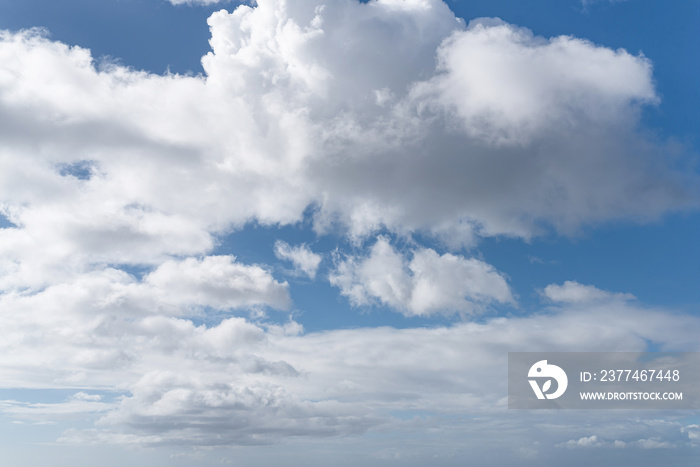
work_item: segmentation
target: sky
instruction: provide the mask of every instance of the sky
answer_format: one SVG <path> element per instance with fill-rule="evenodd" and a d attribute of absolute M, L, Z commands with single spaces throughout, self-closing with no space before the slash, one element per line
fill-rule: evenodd
<path fill-rule="evenodd" d="M 7 466 L 138 466 L 467 465 L 695 465 L 700 459 L 700 413 L 696 410 L 508 410 L 507 352 L 618 351 L 700 351 L 700 136 L 700 44 L 697 40 L 700 6 L 697 1 L 601 0 L 484 1 L 394 0 L 262 0 L 250 3 L 212 0 L 0 0 L 0 448 Z"/>

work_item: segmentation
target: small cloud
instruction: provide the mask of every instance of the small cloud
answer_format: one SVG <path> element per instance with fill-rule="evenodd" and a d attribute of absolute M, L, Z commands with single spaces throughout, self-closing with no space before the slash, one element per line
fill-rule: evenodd
<path fill-rule="evenodd" d="M 639 439 L 635 444 L 639 447 L 643 449 L 660 449 L 671 448 L 672 446 L 671 444 L 665 441 L 661 441 L 658 439 Z"/>
<path fill-rule="evenodd" d="M 275 243 L 275 256 L 280 259 L 291 261 L 294 265 L 296 271 L 305 275 L 312 279 L 314 279 L 319 266 L 322 260 L 322 256 L 313 252 L 304 244 L 293 247 L 283 241 L 279 240 Z"/>
<path fill-rule="evenodd" d="M 89 394 L 81 391 L 81 392 L 76 393 L 70 398 L 73 400 L 79 401 L 98 402 L 102 400 L 102 396 L 97 394 Z"/>
<path fill-rule="evenodd" d="M 530 255 L 527 256 L 529 262 L 532 264 L 552 265 L 556 265 L 558 262 L 555 260 L 545 260 L 536 256 Z"/>
<path fill-rule="evenodd" d="M 599 289 L 590 285 L 583 285 L 575 281 L 567 281 L 561 285 L 551 284 L 545 287 L 541 294 L 547 300 L 557 303 L 565 303 L 576 304 L 605 301 L 618 300 L 624 301 L 637 299 L 634 295 L 627 293 L 613 293 Z"/>
<path fill-rule="evenodd" d="M 696 443 L 700 443 L 700 425 L 694 424 L 693 425 L 689 425 L 681 428 L 681 433 L 686 434 L 690 441 Z"/>
<path fill-rule="evenodd" d="M 224 3 L 232 1 L 230 0 L 168 0 L 171 4 L 176 5 L 200 6 L 206 6 L 215 4 L 220 3 Z"/>
<path fill-rule="evenodd" d="M 626 2 L 628 0 L 581 0 L 582 5 L 585 7 L 598 3 L 610 3 L 610 4 Z"/>
<path fill-rule="evenodd" d="M 580 438 L 577 440 L 570 440 L 566 442 L 558 445 L 569 449 L 582 448 L 602 447 L 604 444 L 598 437 L 597 435 L 591 435 L 593 436 Z"/>
<path fill-rule="evenodd" d="M 521 447 L 518 451 L 518 456 L 524 459 L 532 459 L 536 458 L 539 452 L 537 448 L 532 446 L 529 446 L 525 447 Z"/>

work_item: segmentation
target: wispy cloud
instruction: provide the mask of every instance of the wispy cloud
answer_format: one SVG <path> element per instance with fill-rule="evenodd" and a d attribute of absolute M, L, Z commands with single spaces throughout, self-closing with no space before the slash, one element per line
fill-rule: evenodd
<path fill-rule="evenodd" d="M 291 261 L 298 272 L 314 280 L 319 266 L 322 260 L 322 256 L 311 251 L 309 247 L 303 244 L 293 247 L 284 241 L 278 240 L 275 244 L 274 251 L 276 256 L 281 259 Z"/>

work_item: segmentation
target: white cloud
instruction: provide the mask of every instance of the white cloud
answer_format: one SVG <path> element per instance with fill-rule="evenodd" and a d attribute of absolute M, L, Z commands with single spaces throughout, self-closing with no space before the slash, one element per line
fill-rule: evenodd
<path fill-rule="evenodd" d="M 261 266 L 240 264 L 231 256 L 212 256 L 217 237 L 252 222 L 276 226 L 300 222 L 310 206 L 317 231 L 339 226 L 359 240 L 383 227 L 403 235 L 420 229 L 456 247 L 490 235 L 532 236 L 549 224 L 566 233 L 582 225 L 622 217 L 642 220 L 693 204 L 697 180 L 666 165 L 659 148 L 635 132 L 639 107 L 656 101 L 649 61 L 570 37 L 540 38 L 512 25 L 481 20 L 467 27 L 437 0 L 355 2 L 261 0 L 210 16 L 212 52 L 202 59 L 206 76 L 156 75 L 94 61 L 88 50 L 51 41 L 37 31 L 0 32 L 0 212 L 15 226 L 0 229 L 0 367 L 3 387 L 116 391 L 125 395 L 111 404 L 83 394 L 52 407 L 15 401 L 0 408 L 17 418 L 105 414 L 95 429 L 66 431 L 63 442 L 194 445 L 268 443 L 292 436 L 321 437 L 359 433 L 386 422 L 405 429 L 388 410 L 492 414 L 504 409 L 503 357 L 509 349 L 550 350 L 643 350 L 649 340 L 666 349 L 697 350 L 698 318 L 646 310 L 592 287 L 571 283 L 544 289 L 555 305 L 549 314 L 424 329 L 354 329 L 304 334 L 296 323 L 274 327 L 232 316 L 208 327 L 187 320 L 201 308 L 289 307 L 288 287 Z M 332 280 L 355 304 L 382 303 L 412 316 L 456 311 L 467 314 L 496 303 L 515 303 L 505 277 L 484 262 L 417 246 L 406 258 L 380 237 L 368 254 L 342 260 Z M 311 275 L 315 258 L 290 247 L 290 259 Z M 141 280 L 124 271 L 135 264 L 150 270 Z"/>
<path fill-rule="evenodd" d="M 694 424 L 692 425 L 688 425 L 681 428 L 681 433 L 686 434 L 689 440 L 693 443 L 700 444 L 700 425 Z"/>
<path fill-rule="evenodd" d="M 440 255 L 431 249 L 421 248 L 414 250 L 410 262 L 392 247 L 387 238 L 379 237 L 366 258 L 350 257 L 340 261 L 330 278 L 331 284 L 340 288 L 342 294 L 347 296 L 354 306 L 365 306 L 377 302 L 392 307 L 408 315 L 425 316 L 437 313 L 473 313 L 493 303 L 515 304 L 506 280 L 491 266 L 481 261 L 447 253 Z"/>
<path fill-rule="evenodd" d="M 593 286 L 580 284 L 574 281 L 565 281 L 562 285 L 552 284 L 545 287 L 541 294 L 545 298 L 556 303 L 569 303 L 571 304 L 582 303 L 582 304 L 599 301 L 618 300 L 624 301 L 635 299 L 634 295 L 627 293 L 613 293 L 599 289 Z"/>
<path fill-rule="evenodd" d="M 644 350 L 650 341 L 665 350 L 697 350 L 698 318 L 642 308 L 613 296 L 585 305 L 564 303 L 541 315 L 490 319 L 480 323 L 459 323 L 448 327 L 396 329 L 387 327 L 338 330 L 305 334 L 297 323 L 281 326 L 252 323 L 236 316 L 206 327 L 172 315 L 185 314 L 193 302 L 225 307 L 257 301 L 259 287 L 287 290 L 257 267 L 239 265 L 230 256 L 171 261 L 140 280 L 112 268 L 83 275 L 74 281 L 54 285 L 38 292 L 13 292 L 0 295 L 1 322 L 0 365 L 3 386 L 26 388 L 83 388 L 58 405 L 10 401 L 0 407 L 5 414 L 19 420 L 100 419 L 94 430 L 65 432 L 62 442 L 91 443 L 225 445 L 273 443 L 288 437 L 348 436 L 381 426 L 402 430 L 401 423 L 386 411 L 424 411 L 428 413 L 473 414 L 496 418 L 503 409 L 507 383 L 502 375 L 508 351 Z M 365 286 L 370 298 L 408 301 L 401 290 L 404 285 L 414 294 L 422 280 L 444 290 L 450 302 L 463 284 L 457 279 L 468 272 L 479 278 L 483 266 L 453 255 L 439 255 L 431 250 L 416 250 L 411 261 L 404 259 L 381 237 L 366 260 L 377 284 Z M 109 403 L 99 398 L 93 389 L 125 394 Z M 441 300 L 431 298 L 412 306 L 414 311 L 428 310 Z M 444 266 L 456 279 L 434 275 L 432 266 Z M 398 270 L 377 272 L 388 260 Z M 659 436 L 648 430 L 644 440 Z M 212 294 L 198 296 L 208 286 Z"/>
<path fill-rule="evenodd" d="M 550 40 L 534 37 L 529 30 L 518 28 L 498 20 L 482 19 L 472 21 L 465 31 L 456 32 L 440 45 L 438 73 L 432 80 L 419 84 L 413 91 L 418 94 L 434 93 L 441 106 L 452 109 L 467 133 L 473 137 L 497 144 L 526 144 L 542 133 L 561 126 L 562 121 L 572 125 L 581 124 L 592 119 L 614 125 L 621 117 L 620 113 L 632 110 L 628 105 L 655 101 L 656 97 L 651 80 L 651 64 L 642 56 L 635 57 L 622 50 L 615 51 L 595 46 L 587 41 L 569 37 L 558 37 Z"/>
<path fill-rule="evenodd" d="M 214 4 L 227 2 L 231 2 L 233 0 L 168 0 L 171 4 L 176 5 L 210 5 Z"/>
<path fill-rule="evenodd" d="M 171 256 L 207 255 L 214 248 L 216 236 L 255 220 L 263 224 L 298 223 L 308 206 L 316 206 L 314 220 L 317 231 L 340 225 L 355 237 L 364 237 L 383 227 L 401 233 L 422 229 L 453 247 L 474 243 L 479 236 L 503 234 L 530 237 L 549 224 L 567 233 L 583 225 L 622 216 L 642 220 L 694 203 L 697 179 L 664 165 L 661 150 L 634 132 L 639 106 L 656 100 L 648 59 L 613 50 L 570 37 L 538 38 L 526 30 L 497 21 L 479 20 L 465 27 L 441 1 L 394 2 L 386 0 L 366 3 L 344 0 L 325 5 L 309 0 L 294 2 L 265 0 L 252 7 L 240 4 L 233 12 L 219 11 L 209 18 L 212 51 L 202 59 L 207 76 L 155 75 L 109 64 L 96 65 L 88 50 L 47 40 L 37 31 L 3 32 L 0 41 L 0 210 L 17 228 L 0 230 L 0 253 L 5 259 L 2 287 L 28 286 L 39 288 L 96 264 L 135 263 L 157 266 Z M 66 167 L 90 167 L 76 177 Z"/>
<path fill-rule="evenodd" d="M 308 246 L 304 244 L 293 247 L 284 241 L 278 240 L 275 244 L 274 255 L 280 259 L 291 261 L 294 265 L 296 270 L 310 278 L 314 279 L 319 266 L 322 260 L 322 256 L 311 251 Z"/>
<path fill-rule="evenodd" d="M 102 400 L 103 396 L 98 394 L 89 394 L 85 392 L 81 391 L 76 393 L 71 397 L 71 399 L 79 401 L 83 401 L 98 402 Z"/>
<path fill-rule="evenodd" d="M 639 447 L 643 449 L 664 449 L 673 447 L 670 443 L 666 441 L 662 441 L 658 439 L 639 439 L 635 444 Z"/>
<path fill-rule="evenodd" d="M 0 401 L 0 412 L 7 414 L 16 419 L 38 422 L 52 422 L 63 419 L 78 419 L 87 414 L 104 413 L 115 408 L 113 404 L 100 402 L 100 400 L 95 398 L 90 398 L 84 399 L 78 398 L 74 398 L 66 402 L 52 403 L 28 403 L 11 400 Z"/>
<path fill-rule="evenodd" d="M 235 258 L 231 256 L 209 256 L 201 259 L 189 258 L 182 261 L 169 260 L 165 262 L 144 278 L 143 291 L 156 296 L 159 303 L 171 304 L 175 306 L 209 306 L 221 309 L 248 307 L 258 305 L 265 305 L 285 310 L 290 304 L 287 283 L 279 283 L 266 271 L 261 267 L 244 265 L 235 262 Z M 139 289 L 136 294 L 143 293 Z"/>
<path fill-rule="evenodd" d="M 620 3 L 628 1 L 629 0 L 581 0 L 582 5 L 585 7 L 598 3 L 603 3 L 601 2 L 610 3 Z"/>
<path fill-rule="evenodd" d="M 570 440 L 562 444 L 562 446 L 570 449 L 577 448 L 587 448 L 600 447 L 604 445 L 604 443 L 598 439 L 598 435 L 591 435 L 593 436 L 579 438 L 578 440 Z"/>
<path fill-rule="evenodd" d="M 315 437 L 342 436 L 361 433 L 373 427 L 403 431 L 402 422 L 390 413 L 462 414 L 497 420 L 506 409 L 507 382 L 504 375 L 508 351 L 644 350 L 650 340 L 666 350 L 697 350 L 698 317 L 645 310 L 615 300 L 579 309 L 561 308 L 546 314 L 515 318 L 494 318 L 481 323 L 460 323 L 448 327 L 396 329 L 387 327 L 338 330 L 304 334 L 293 326 L 285 328 L 250 323 L 242 318 L 231 318 L 208 328 L 174 317 L 133 315 L 122 309 L 89 307 L 77 308 L 79 302 L 55 301 L 55 308 L 65 310 L 60 314 L 26 297 L 11 302 L 4 298 L 0 320 L 4 335 L 0 363 L 4 385 L 15 387 L 96 387 L 125 394 L 111 402 L 102 402 L 91 396 L 77 395 L 58 405 L 11 402 L 0 407 L 7 414 L 18 419 L 61 419 L 98 413 L 97 431 L 70 431 L 64 437 L 65 442 L 100 442 L 140 444 L 224 445 L 272 443 L 293 436 Z M 680 426 L 651 425 L 623 431 L 614 413 L 610 422 L 615 438 L 646 433 L 644 440 L 658 437 L 661 430 L 680 434 Z M 568 434 L 576 442 L 591 435 L 552 427 L 547 436 Z M 599 415 L 590 415 L 597 425 L 604 423 Z M 676 441 L 665 434 L 659 443 Z M 106 351 L 122 351 L 121 359 Z M 634 443 L 640 447 L 652 447 L 651 443 Z M 529 420 L 517 419 L 531 428 Z"/>
<path fill-rule="evenodd" d="M 597 435 L 592 435 L 587 437 L 583 437 L 576 439 L 569 440 L 563 443 L 559 443 L 556 447 L 563 447 L 569 449 L 592 448 L 605 448 L 624 449 L 630 446 L 635 446 L 644 448 L 646 447 L 642 441 L 647 441 L 645 440 L 640 440 L 636 442 L 629 443 L 619 440 L 610 441 L 601 438 Z M 617 435 L 621 434 L 618 429 Z"/>

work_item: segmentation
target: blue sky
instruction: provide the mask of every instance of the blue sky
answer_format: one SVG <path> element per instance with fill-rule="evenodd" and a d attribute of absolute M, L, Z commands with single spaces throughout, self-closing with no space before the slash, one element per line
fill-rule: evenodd
<path fill-rule="evenodd" d="M 0 1 L 0 212 L 0 324 L 6 334 L 0 366 L 0 427 L 11 465 L 113 465 L 326 464 L 341 452 L 349 464 L 456 465 L 467 455 L 479 465 L 620 465 L 688 465 L 700 458 L 697 411 L 510 413 L 504 406 L 507 351 L 697 351 L 700 320 L 699 111 L 700 45 L 696 39 L 700 5 L 693 1 L 371 1 L 266 0 L 250 6 L 228 1 L 130 0 Z"/>

